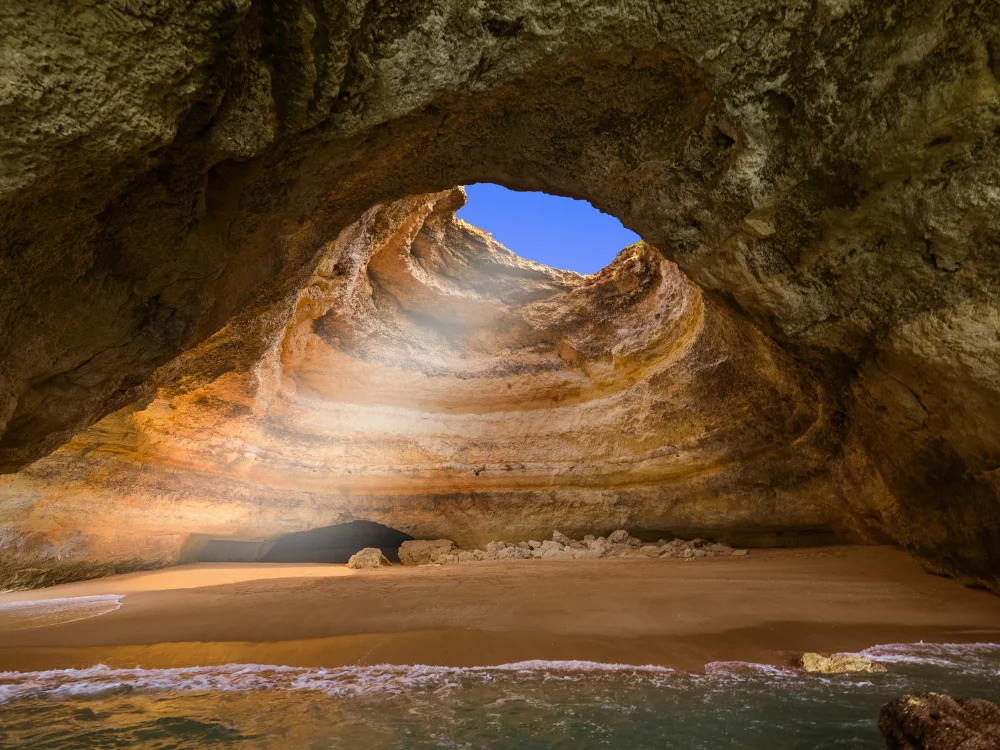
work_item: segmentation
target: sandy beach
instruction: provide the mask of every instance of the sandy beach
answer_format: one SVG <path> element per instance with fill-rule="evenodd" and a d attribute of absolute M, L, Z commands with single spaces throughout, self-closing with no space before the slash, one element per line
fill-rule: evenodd
<path fill-rule="evenodd" d="M 925 573 L 903 551 L 888 547 L 832 547 L 803 550 L 756 550 L 746 557 L 697 560 L 628 558 L 573 561 L 511 561 L 352 572 L 342 566 L 202 564 L 0 595 L 0 670 L 21 671 L 94 665 L 164 667 L 243 663 L 325 666 L 416 663 L 451 666 L 491 665 L 536 659 L 659 665 L 696 670 L 713 661 L 749 661 L 787 665 L 803 651 L 855 651 L 878 644 L 901 642 L 1000 642 L 1000 597 Z M 93 617 L 38 627 L 20 628 L 3 618 L 4 603 L 122 594 L 120 609 Z"/>

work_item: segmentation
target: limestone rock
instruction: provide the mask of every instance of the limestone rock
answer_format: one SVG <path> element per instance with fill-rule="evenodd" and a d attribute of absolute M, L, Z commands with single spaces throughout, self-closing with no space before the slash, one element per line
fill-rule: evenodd
<path fill-rule="evenodd" d="M 640 553 L 647 557 L 658 557 L 662 553 L 662 549 L 655 545 L 647 545 L 640 548 Z"/>
<path fill-rule="evenodd" d="M 605 539 L 600 540 L 596 540 L 589 543 L 588 547 L 599 554 L 604 555 L 611 551 L 613 545 Z"/>
<path fill-rule="evenodd" d="M 890 750 L 995 750 L 1000 747 L 1000 706 L 987 700 L 955 698 L 942 693 L 927 693 L 918 695 L 905 695 L 885 705 L 880 712 L 878 725 Z"/>
<path fill-rule="evenodd" d="M 496 559 L 502 560 L 521 559 L 529 559 L 531 555 L 530 551 L 524 549 L 516 546 L 511 546 L 499 551 Z"/>
<path fill-rule="evenodd" d="M 347 564 L 347 568 L 358 569 L 370 569 L 385 566 L 390 566 L 391 564 L 386 558 L 380 549 L 376 548 L 365 548 L 351 556 Z"/>
<path fill-rule="evenodd" d="M 231 2 L 93 4 L 7 0 L 2 15 L 6 47 L 0 135 L 0 471 L 27 471 L 4 489 L 2 517 L 6 569 L 60 575 L 177 560 L 186 535 L 233 533 L 265 497 L 283 509 L 262 521 L 264 537 L 310 527 L 333 514 L 376 520 L 427 514 L 407 531 L 451 535 L 465 518 L 469 544 L 483 544 L 490 525 L 436 508 L 443 497 L 477 498 L 472 507 L 507 507 L 519 538 L 554 528 L 605 527 L 627 515 L 632 528 L 706 496 L 726 510 L 686 519 L 705 536 L 727 528 L 777 528 L 900 542 L 930 569 L 1000 590 L 1000 324 L 998 231 L 998 24 L 992 2 L 912 3 L 890 19 L 875 0 L 797 4 L 728 3 L 706 23 L 705 0 L 678 0 L 661 6 L 616 2 L 490 2 L 488 12 L 463 0 L 400 4 L 406 12 L 374 12 L 367 3 Z M 402 200 L 416 212 L 423 192 L 476 180 L 587 198 L 640 233 L 645 241 L 589 281 L 515 262 L 478 234 L 454 252 L 459 225 L 384 208 Z M 354 438 L 328 427 L 379 409 L 402 409 L 405 419 L 378 422 L 382 456 L 357 456 L 336 443 Z M 420 423 L 416 402 L 442 424 L 443 448 L 389 425 Z M 472 467 L 448 462 L 485 434 L 495 447 Z M 397 369 L 387 337 L 414 345 Z M 514 402 L 522 406 L 506 429 L 490 418 Z M 471 434 L 455 422 L 475 413 Z M 498 348 L 469 357 L 487 339 Z"/>
<path fill-rule="evenodd" d="M 572 544 L 574 540 L 562 533 L 557 530 L 552 533 L 552 540 L 559 543 L 564 545 L 568 545 Z"/>
<path fill-rule="evenodd" d="M 400 562 L 404 565 L 419 565 L 431 563 L 433 558 L 444 554 L 449 554 L 455 547 L 454 542 L 446 539 L 439 539 L 435 540 L 415 540 L 403 542 L 399 549 Z"/>
<path fill-rule="evenodd" d="M 827 655 L 811 652 L 805 652 L 800 659 L 800 666 L 807 672 L 830 674 L 850 672 L 866 672 L 873 673 L 886 672 L 886 668 L 881 664 L 859 654 L 840 653 Z"/>

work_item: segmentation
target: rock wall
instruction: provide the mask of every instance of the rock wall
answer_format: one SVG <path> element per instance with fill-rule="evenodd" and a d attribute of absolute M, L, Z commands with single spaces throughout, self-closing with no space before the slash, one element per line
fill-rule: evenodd
<path fill-rule="evenodd" d="M 861 539 L 865 526 L 848 512 L 841 479 L 849 463 L 839 450 L 843 430 L 834 405 L 804 368 L 729 309 L 706 296 L 655 249 L 640 242 L 623 250 L 612 264 L 593 277 L 555 270 L 516 257 L 483 232 L 454 218 L 465 196 L 455 189 L 374 208 L 327 247 L 319 268 L 302 290 L 261 313 L 245 314 L 162 373 L 154 399 L 109 416 L 30 468 L 0 479 L 0 534 L 4 539 L 8 584 L 75 576 L 92 564 L 121 568 L 176 562 L 205 538 L 271 541 L 280 534 L 360 519 L 377 521 L 418 537 L 447 537 L 473 548 L 494 539 L 547 538 L 554 527 L 579 535 L 621 527 L 705 536 L 747 544 L 796 544 Z M 885 490 L 865 476 L 870 494 Z"/>
<path fill-rule="evenodd" d="M 1000 565 L 1000 306 L 996 289 L 1000 273 L 1000 8 L 996 3 L 955 0 L 618 1 L 444 0 L 128 0 L 97 0 L 62 6 L 15 0 L 0 7 L 4 68 L 0 100 L 0 468 L 15 472 L 117 408 L 152 397 L 152 373 L 218 331 L 242 309 L 263 315 L 310 279 L 329 242 L 373 205 L 480 180 L 580 197 L 615 215 L 808 368 L 842 417 L 844 455 L 858 465 L 844 477 L 845 487 L 872 462 L 891 494 L 848 493 L 854 512 L 902 543 L 931 569 L 997 588 Z"/>

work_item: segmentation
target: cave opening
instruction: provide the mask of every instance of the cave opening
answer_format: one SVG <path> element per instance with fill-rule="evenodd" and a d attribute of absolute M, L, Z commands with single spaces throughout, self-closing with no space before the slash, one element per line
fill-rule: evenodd
<path fill-rule="evenodd" d="M 500 243 L 520 257 L 555 269 L 573 271 L 582 275 L 592 275 L 609 265 L 623 248 L 640 240 L 639 235 L 626 228 L 618 218 L 603 212 L 587 201 L 536 191 L 517 191 L 492 183 L 476 183 L 465 186 L 466 202 L 455 214 L 458 218 L 489 233 Z"/>
<path fill-rule="evenodd" d="M 243 540 L 210 538 L 202 534 L 188 540 L 186 562 L 230 563 L 235 562 L 288 563 L 315 563 L 344 564 L 356 553 L 365 548 L 379 548 L 390 562 L 399 562 L 398 551 L 403 542 L 414 539 L 410 535 L 385 525 L 366 520 L 354 521 L 287 533 L 272 540 Z"/>

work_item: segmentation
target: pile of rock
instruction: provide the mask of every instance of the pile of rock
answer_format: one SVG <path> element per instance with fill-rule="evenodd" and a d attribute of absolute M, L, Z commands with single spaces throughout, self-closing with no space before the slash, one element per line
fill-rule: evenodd
<path fill-rule="evenodd" d="M 684 540 L 678 538 L 671 541 L 661 539 L 654 544 L 644 544 L 624 530 L 617 530 L 606 536 L 585 535 L 582 540 L 575 540 L 555 530 L 551 540 L 510 543 L 499 541 L 490 542 L 485 549 L 461 550 L 450 539 L 405 541 L 398 552 L 403 565 L 442 564 L 488 560 L 527 559 L 591 559 L 607 557 L 673 557 L 693 559 L 706 557 L 747 555 L 747 550 L 735 550 L 730 546 L 702 539 Z"/>

